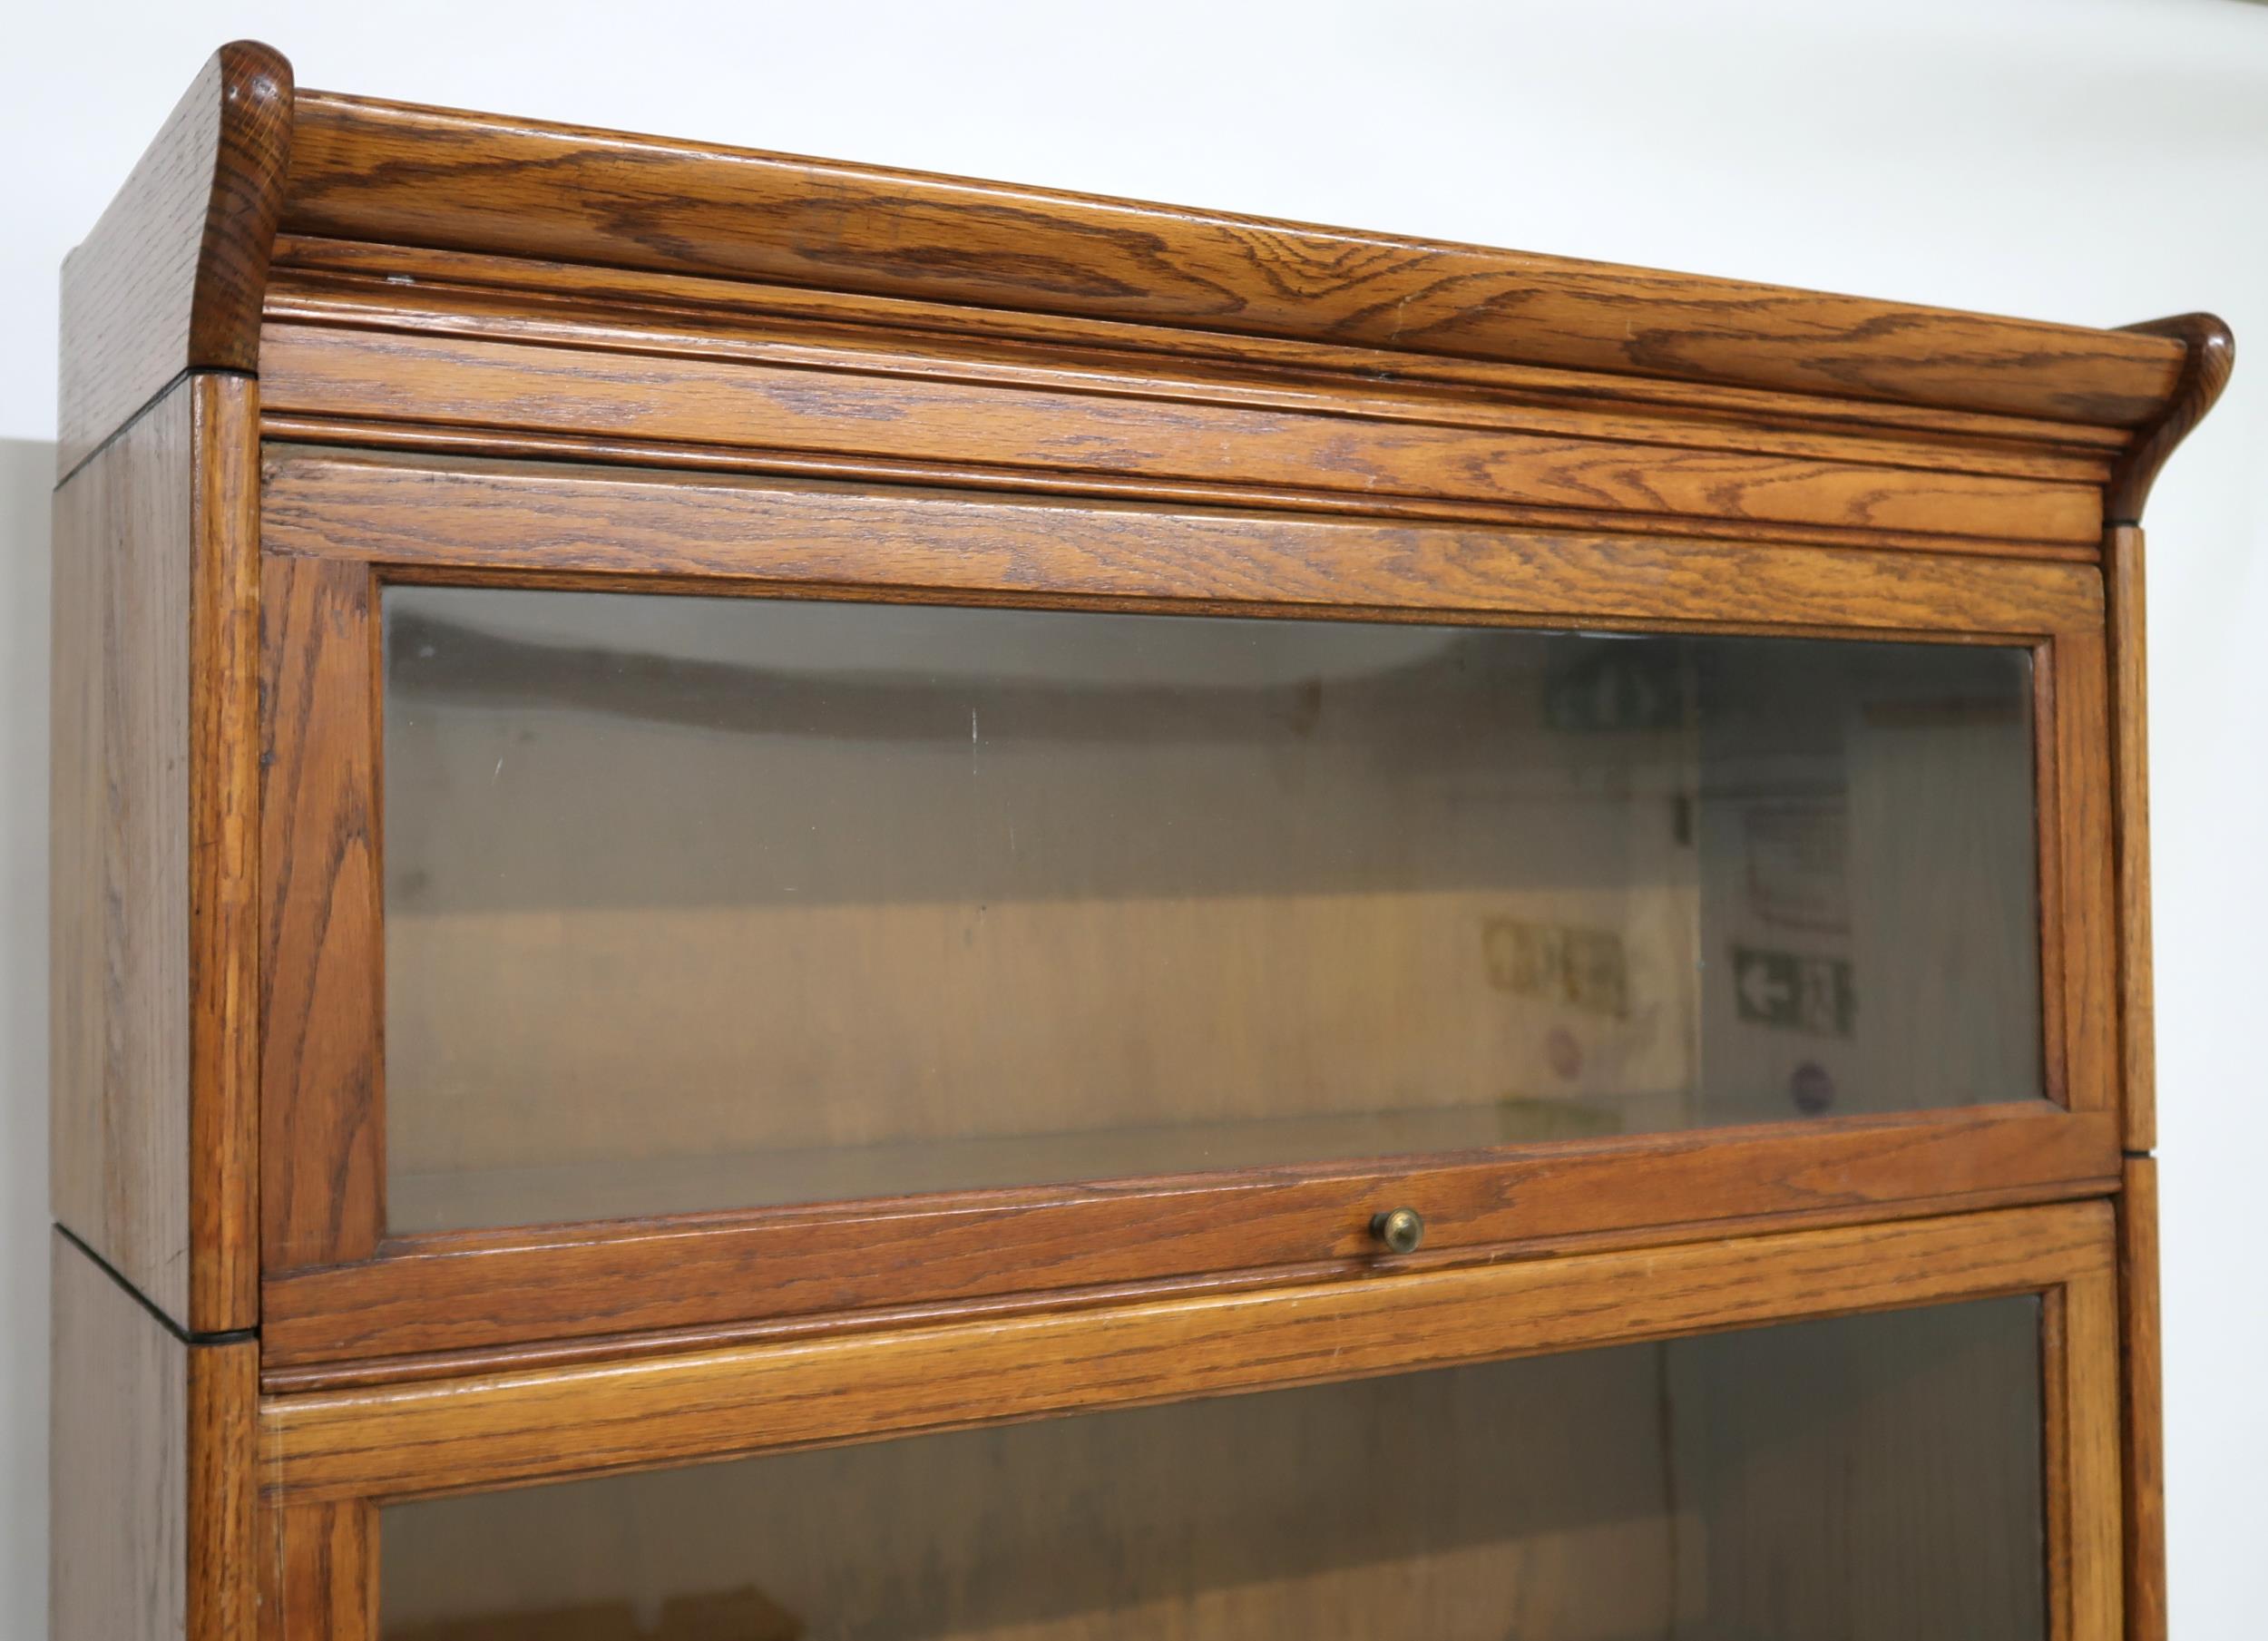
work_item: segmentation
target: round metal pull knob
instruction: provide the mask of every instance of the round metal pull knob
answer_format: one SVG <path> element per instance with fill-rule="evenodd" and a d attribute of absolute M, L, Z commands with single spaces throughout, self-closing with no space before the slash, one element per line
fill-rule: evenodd
<path fill-rule="evenodd" d="M 1370 1227 L 1374 1236 L 1393 1255 L 1406 1255 L 1417 1249 L 1422 1241 L 1425 1226 L 1422 1216 L 1413 1207 L 1402 1206 L 1374 1216 Z"/>

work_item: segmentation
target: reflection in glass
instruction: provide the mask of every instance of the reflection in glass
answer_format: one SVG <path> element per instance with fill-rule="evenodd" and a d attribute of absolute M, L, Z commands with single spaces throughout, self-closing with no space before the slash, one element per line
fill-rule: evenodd
<path fill-rule="evenodd" d="M 2035 1098 L 2042 1091 L 2028 657 L 1970 646 L 1592 636 L 1469 628 L 400 586 L 386 593 L 385 813 L 389 1224 L 403 1232 L 1461 1149 L 1539 1139 Z"/>
<path fill-rule="evenodd" d="M 2045 1634 L 2038 1302 L 2023 1297 L 1208 1401 L 389 1508 L 380 1520 L 384 1641 L 1941 1641 L 1955 1636 L 2035 1641 Z"/>

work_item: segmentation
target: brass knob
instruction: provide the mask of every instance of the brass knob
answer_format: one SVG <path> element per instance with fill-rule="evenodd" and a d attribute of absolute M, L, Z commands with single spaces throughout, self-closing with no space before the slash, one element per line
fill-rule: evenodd
<path fill-rule="evenodd" d="M 1424 1235 L 1424 1220 L 1416 1210 L 1408 1206 L 1402 1206 L 1374 1216 L 1370 1225 L 1372 1234 L 1381 1241 L 1388 1251 L 1396 1255 L 1406 1255 L 1419 1248 Z"/>

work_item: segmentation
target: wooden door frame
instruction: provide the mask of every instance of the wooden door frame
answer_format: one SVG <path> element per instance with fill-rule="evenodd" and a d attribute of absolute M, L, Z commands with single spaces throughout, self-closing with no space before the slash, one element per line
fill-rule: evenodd
<path fill-rule="evenodd" d="M 570 1364 L 505 1365 L 409 1382 L 264 1397 L 259 1412 L 260 1542 L 273 1547 L 263 1641 L 375 1641 L 380 1506 L 389 1503 L 978 1426 L 2015 1294 L 2040 1296 L 2046 1568 L 2051 1641 L 2115 1641 L 2123 1625 L 2118 1236 L 2110 1204 L 2088 1202 L 1717 1239 L 1665 1250 L 1618 1250 L 1254 1291 L 1137 1300 L 1107 1306 Z"/>
<path fill-rule="evenodd" d="M 266 1018 L 263 1111 L 264 1356 L 270 1368 L 307 1372 L 369 1357 L 506 1349 L 545 1340 L 766 1326 L 799 1317 L 1175 1283 L 1216 1285 L 1234 1273 L 1358 1275 L 1382 1266 L 1366 1226 L 1375 1209 L 1415 1200 L 1432 1223 L 1430 1258 L 1471 1258 L 1642 1231 L 1657 1239 L 1774 1216 L 1881 1217 L 2114 1192 L 2118 1170 L 2102 583 L 2095 567 L 2039 560 L 1583 535 L 728 477 L 270 447 L 264 512 Z M 2035 659 L 2046 1100 L 1523 1147 L 1484 1152 L 554 1226 L 387 1236 L 384 1229 L 378 605 L 390 581 L 1057 606 L 2024 645 Z"/>

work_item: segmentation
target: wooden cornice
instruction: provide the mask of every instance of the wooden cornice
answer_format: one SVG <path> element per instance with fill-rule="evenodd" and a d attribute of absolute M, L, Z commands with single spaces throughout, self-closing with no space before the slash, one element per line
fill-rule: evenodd
<path fill-rule="evenodd" d="M 556 347 L 562 327 L 636 351 L 666 330 L 668 350 L 731 352 L 787 325 L 989 365 L 1044 356 L 1075 362 L 1166 357 L 1206 379 L 1410 384 L 1477 403 L 1647 405 L 1649 414 L 1775 429 L 1829 427 L 1862 439 L 1950 441 L 2096 463 L 2111 523 L 2132 518 L 2159 465 L 2218 392 L 2230 356 L 2226 327 L 2204 317 L 2108 330 L 2010 318 L 449 111 L 293 88 L 289 65 L 267 47 L 239 44 L 217 54 L 88 242 L 66 266 L 63 463 L 67 470 L 181 369 L 258 370 L 260 317 L 279 317 L 268 265 L 273 249 L 286 317 L 357 328 L 487 330 L 519 307 Z"/>

